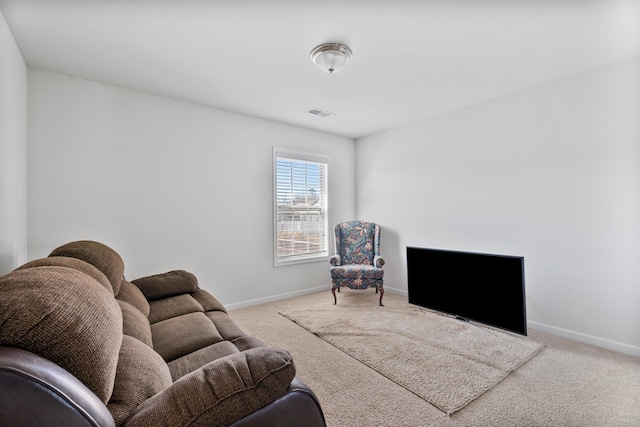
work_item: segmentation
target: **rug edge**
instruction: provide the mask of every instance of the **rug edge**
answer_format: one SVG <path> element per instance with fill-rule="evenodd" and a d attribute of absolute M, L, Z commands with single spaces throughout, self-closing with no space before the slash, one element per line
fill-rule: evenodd
<path fill-rule="evenodd" d="M 487 388 L 471 398 L 467 401 L 449 410 L 443 408 L 435 402 L 431 401 L 417 393 L 367 363 L 357 358 L 330 341 L 321 333 L 306 326 L 295 318 L 295 314 L 289 313 L 290 309 L 284 309 L 278 312 L 280 315 L 314 335 L 320 338 L 325 342 L 372 370 L 383 376 L 434 407 L 449 417 L 455 413 L 463 409 L 470 404 L 495 387 L 512 373 L 536 356 L 540 351 L 546 347 L 546 344 L 533 340 L 528 340 L 538 345 L 520 363 L 506 370 L 503 370 L 504 374 Z"/>
<path fill-rule="evenodd" d="M 514 372 L 537 355 L 540 351 L 546 347 L 545 343 L 541 343 L 536 341 L 531 341 L 538 344 L 538 347 L 532 351 L 530 355 L 520 363 L 504 373 L 506 374 L 499 379 L 488 388 L 470 399 L 469 401 L 463 404 L 448 411 L 443 411 L 449 416 L 463 409 L 470 404 L 492 389 L 508 377 L 512 373 Z"/>

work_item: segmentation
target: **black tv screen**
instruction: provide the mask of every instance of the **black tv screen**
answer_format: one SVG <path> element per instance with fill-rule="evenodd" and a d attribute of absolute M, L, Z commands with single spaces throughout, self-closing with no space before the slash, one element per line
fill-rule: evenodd
<path fill-rule="evenodd" d="M 524 257 L 452 251 L 447 250 L 407 247 L 408 291 L 409 303 L 451 315 L 465 320 L 478 322 L 521 334 L 527 336 L 524 270 Z"/>

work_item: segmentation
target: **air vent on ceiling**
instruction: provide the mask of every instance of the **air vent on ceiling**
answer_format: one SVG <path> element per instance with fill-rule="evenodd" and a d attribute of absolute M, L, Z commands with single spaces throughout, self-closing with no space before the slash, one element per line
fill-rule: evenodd
<path fill-rule="evenodd" d="M 310 114 L 315 115 L 319 117 L 328 117 L 333 115 L 335 114 L 318 108 L 313 108 L 305 112 Z"/>

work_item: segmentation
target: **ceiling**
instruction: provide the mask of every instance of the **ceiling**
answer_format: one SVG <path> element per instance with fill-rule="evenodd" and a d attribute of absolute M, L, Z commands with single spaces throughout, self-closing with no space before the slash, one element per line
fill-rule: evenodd
<path fill-rule="evenodd" d="M 240 113 L 355 138 L 362 137 L 640 54 L 640 0 L 272 0 L 0 0 L 0 7 L 28 66 Z M 341 73 L 330 75 L 318 70 L 308 58 L 312 47 L 327 42 L 345 42 L 353 51 L 353 59 Z M 315 107 L 335 114 L 325 119 L 305 112 Z"/>

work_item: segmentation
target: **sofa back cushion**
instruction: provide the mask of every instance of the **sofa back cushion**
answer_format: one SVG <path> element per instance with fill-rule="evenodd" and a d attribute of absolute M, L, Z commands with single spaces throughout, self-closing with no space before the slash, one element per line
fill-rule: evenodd
<path fill-rule="evenodd" d="M 133 337 L 150 347 L 153 348 L 152 334 L 148 318 L 136 308 L 127 302 L 117 299 L 117 301 L 121 308 L 123 320 L 123 334 Z"/>
<path fill-rule="evenodd" d="M 161 299 L 150 302 L 150 313 L 148 317 L 150 323 L 153 324 L 187 314 L 204 311 L 203 307 L 193 298 L 191 294 L 184 294 Z"/>
<path fill-rule="evenodd" d="M 42 266 L 55 266 L 66 267 L 78 270 L 92 277 L 113 295 L 113 288 L 107 277 L 96 267 L 86 262 L 76 258 L 52 256 L 54 257 L 41 258 L 31 261 L 15 269 L 19 270 L 27 268 Z"/>
<path fill-rule="evenodd" d="M 98 268 L 109 280 L 113 289 L 114 295 L 118 295 L 120 289 L 120 285 L 124 274 L 124 262 L 117 252 L 105 245 L 101 243 L 93 241 L 77 241 L 68 243 L 53 250 L 49 256 L 60 256 L 80 259 Z"/>
<path fill-rule="evenodd" d="M 0 278 L 0 345 L 20 348 L 49 359 L 76 377 L 105 403 L 109 400 L 113 387 L 118 359 L 118 354 L 122 339 L 122 316 L 121 311 L 112 294 L 92 277 L 76 269 L 56 266 L 40 266 L 17 270 Z"/>
<path fill-rule="evenodd" d="M 138 287 L 129 282 L 123 279 L 121 282 L 120 290 L 116 298 L 120 300 L 124 301 L 130 304 L 136 308 L 147 317 L 149 317 L 150 311 L 150 307 L 149 303 Z"/>
<path fill-rule="evenodd" d="M 198 284 L 197 279 L 194 274 L 183 270 L 176 270 L 144 277 L 133 280 L 132 283 L 140 289 L 148 301 L 152 301 L 160 299 L 193 292 L 198 288 Z"/>
<path fill-rule="evenodd" d="M 135 338 L 125 335 L 122 341 L 113 394 L 107 406 L 112 415 L 117 426 L 122 425 L 131 415 L 138 406 L 148 399 L 171 385 L 172 379 L 168 367 L 162 358 L 152 349 Z"/>

